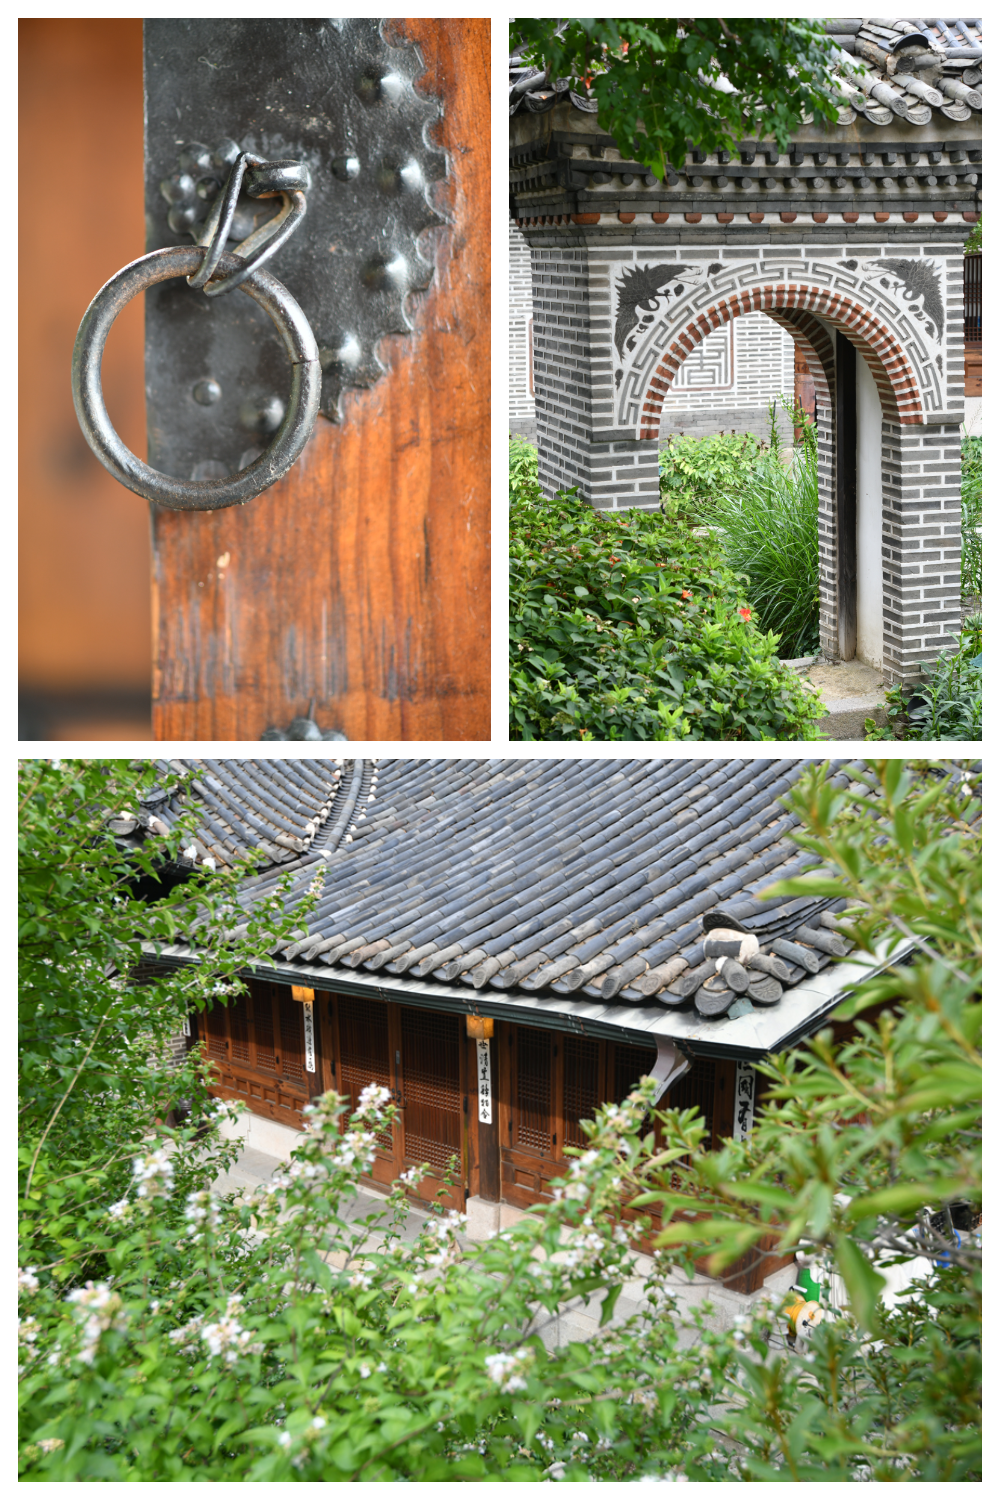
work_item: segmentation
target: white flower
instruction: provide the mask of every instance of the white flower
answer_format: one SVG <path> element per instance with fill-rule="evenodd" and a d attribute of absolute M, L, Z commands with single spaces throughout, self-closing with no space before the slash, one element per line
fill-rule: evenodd
<path fill-rule="evenodd" d="M 360 1289 L 368 1289 L 372 1284 L 372 1278 L 370 1275 L 357 1271 L 350 1276 L 348 1283 L 349 1286 Z"/>
<path fill-rule="evenodd" d="M 64 1439 L 56 1437 L 38 1439 L 37 1445 L 42 1452 L 49 1453 L 57 1451 L 65 1446 Z"/>
<path fill-rule="evenodd" d="M 498 1353 L 486 1356 L 484 1360 L 490 1380 L 499 1385 L 502 1393 L 511 1393 L 528 1388 L 522 1372 L 528 1369 L 534 1358 L 533 1350 L 522 1349 L 512 1353 Z"/>
<path fill-rule="evenodd" d="M 22 1269 L 18 1267 L 18 1287 L 19 1291 L 31 1292 L 37 1289 L 39 1285 L 38 1280 L 34 1273 L 37 1268 L 32 1266 Z"/>
<path fill-rule="evenodd" d="M 107 1216 L 113 1220 L 119 1221 L 125 1218 L 131 1206 L 129 1199 L 126 1197 L 110 1205 Z"/>
<path fill-rule="evenodd" d="M 66 1297 L 83 1329 L 83 1343 L 76 1357 L 88 1364 L 92 1365 L 102 1333 L 113 1329 L 124 1329 L 125 1323 L 121 1310 L 121 1297 L 112 1291 L 107 1283 L 94 1283 L 89 1280 L 84 1288 L 77 1288 Z"/>
<path fill-rule="evenodd" d="M 188 1223 L 187 1234 L 195 1236 L 203 1230 L 218 1230 L 220 1223 L 219 1203 L 213 1194 L 205 1189 L 188 1195 L 185 1210 L 185 1218 Z"/>
<path fill-rule="evenodd" d="M 416 1188 L 424 1179 L 427 1173 L 424 1167 L 413 1166 L 402 1172 L 398 1180 L 407 1187 L 412 1188 Z"/>
<path fill-rule="evenodd" d="M 174 1167 L 168 1149 L 164 1146 L 144 1157 L 136 1158 L 133 1163 L 133 1175 L 138 1182 L 137 1197 L 149 1199 L 168 1197 L 173 1185 Z"/>
<path fill-rule="evenodd" d="M 311 1427 L 316 1430 L 320 1430 L 326 1426 L 326 1419 L 321 1415 L 316 1415 L 312 1420 Z"/>
<path fill-rule="evenodd" d="M 366 1380 L 370 1378 L 372 1372 L 369 1366 L 362 1364 L 359 1368 L 359 1375 L 362 1380 Z"/>
<path fill-rule="evenodd" d="M 550 1475 L 553 1480 L 559 1481 L 563 1479 L 565 1475 L 565 1464 L 560 1461 L 556 1461 L 545 1470 L 546 1474 Z"/>
<path fill-rule="evenodd" d="M 286 1431 L 280 1434 L 278 1441 L 282 1447 L 288 1447 L 291 1442 L 291 1434 Z"/>
<path fill-rule="evenodd" d="M 392 1094 L 389 1089 L 372 1082 L 361 1090 L 358 1103 L 358 1112 L 363 1115 L 372 1113 L 379 1114 L 382 1110 L 392 1099 Z"/>

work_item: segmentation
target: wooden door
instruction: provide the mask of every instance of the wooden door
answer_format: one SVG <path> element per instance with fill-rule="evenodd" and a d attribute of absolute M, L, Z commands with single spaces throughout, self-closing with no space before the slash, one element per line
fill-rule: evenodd
<path fill-rule="evenodd" d="M 390 1027 L 390 1007 L 383 1002 L 360 997 L 340 995 L 336 1003 L 336 1018 L 338 1091 L 349 1098 L 351 1111 L 357 1108 L 361 1091 L 373 1083 L 390 1090 L 398 1103 L 399 1094 Z M 386 1186 L 394 1182 L 402 1169 L 399 1129 L 390 1127 L 376 1136 L 376 1155 L 372 1173 L 373 1180 Z"/>
<path fill-rule="evenodd" d="M 391 24 L 418 47 L 427 69 L 418 87 L 442 101 L 442 116 L 429 133 L 448 153 L 447 226 L 426 232 L 436 269 L 427 294 L 413 300 L 411 336 L 383 339 L 382 354 L 390 369 L 370 390 L 348 392 L 340 425 L 319 417 L 314 434 L 291 474 L 248 504 L 214 512 L 175 513 L 153 507 L 154 735 L 163 740 L 257 740 L 270 725 L 283 729 L 315 700 L 314 716 L 322 730 L 340 729 L 352 740 L 488 739 L 490 734 L 489 570 L 490 432 L 490 209 L 489 20 L 422 18 Z M 280 254 L 269 268 L 281 277 Z"/>
<path fill-rule="evenodd" d="M 468 1156 L 467 1139 L 468 1101 L 463 1023 L 460 1017 L 400 1007 L 399 1016 L 401 1051 L 401 1120 L 398 1129 L 404 1166 L 428 1164 L 432 1171 L 419 1188 L 420 1197 L 432 1201 L 443 1188 L 442 1204 L 460 1211 L 464 1208 Z"/>
<path fill-rule="evenodd" d="M 306 1065 L 303 1006 L 292 998 L 288 988 L 250 980 L 247 995 L 238 996 L 227 1006 L 217 1006 L 197 1019 L 216 1080 L 211 1091 L 219 1097 L 235 1099 L 247 1105 L 251 1111 L 298 1130 L 304 1128 L 303 1107 L 319 1090 L 318 1075 L 307 1072 Z"/>

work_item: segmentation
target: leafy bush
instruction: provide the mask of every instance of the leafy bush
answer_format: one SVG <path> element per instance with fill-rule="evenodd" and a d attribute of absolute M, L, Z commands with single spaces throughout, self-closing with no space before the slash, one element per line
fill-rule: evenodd
<path fill-rule="evenodd" d="M 814 720 L 823 714 L 818 694 L 776 659 L 777 637 L 759 630 L 736 577 L 724 563 L 716 536 L 695 536 L 678 518 L 634 510 L 612 514 L 596 511 L 572 489 L 548 500 L 534 482 L 511 488 L 510 592 L 511 614 L 511 737 L 529 740 L 735 740 L 816 739 Z"/>
<path fill-rule="evenodd" d="M 978 741 L 982 739 L 982 616 L 974 614 L 965 621 L 961 635 L 955 638 L 958 649 L 952 654 L 942 651 L 935 662 L 921 667 L 925 679 L 917 684 L 896 685 L 886 691 L 888 726 L 878 727 L 872 719 L 865 720 L 866 740 L 955 740 Z"/>
<path fill-rule="evenodd" d="M 745 581 L 748 600 L 756 612 L 761 629 L 773 631 L 779 637 L 782 657 L 795 658 L 819 651 L 818 467 L 816 433 L 809 417 L 798 414 L 803 440 L 786 466 L 773 446 L 763 451 L 739 488 L 720 496 L 715 516 L 723 529 L 727 564 Z"/>
<path fill-rule="evenodd" d="M 715 524 L 718 501 L 741 490 L 750 479 L 767 448 L 751 435 L 720 432 L 717 437 L 670 436 L 659 454 L 661 506 L 667 515 L 682 516 L 696 523 Z"/>
<path fill-rule="evenodd" d="M 509 490 L 511 500 L 526 490 L 533 491 L 537 482 L 538 452 L 535 446 L 518 435 L 509 435 Z"/>
<path fill-rule="evenodd" d="M 142 1028 L 169 1035 L 186 999 L 205 1004 L 222 975 L 285 942 L 298 912 L 265 910 L 253 935 L 235 936 L 223 879 L 199 877 L 180 898 L 123 899 L 130 871 L 97 819 L 79 829 L 80 794 L 107 791 L 107 774 L 29 763 L 22 801 L 23 965 L 32 982 L 22 1007 L 22 1045 L 28 1060 L 40 1059 L 58 996 L 62 1043 L 46 1090 L 33 1062 L 34 1138 L 56 1143 L 21 1198 L 19 1477 L 30 1482 L 290 1482 L 914 1480 L 979 1480 L 981 1254 L 974 1244 L 941 1242 L 947 1257 L 895 1314 L 879 1313 L 880 1264 L 913 1254 L 904 1231 L 921 1205 L 981 1197 L 981 803 L 974 769 L 890 761 L 855 769 L 876 795 L 836 789 L 817 766 L 788 800 L 803 827 L 792 836 L 831 864 L 782 889 L 849 898 L 852 932 L 864 952 L 889 938 L 917 943 L 913 963 L 887 961 L 836 1013 L 859 1018 L 856 1042 L 838 1050 L 829 1031 L 764 1068 L 775 1086 L 747 1141 L 707 1152 L 695 1111 L 660 1110 L 668 1151 L 657 1158 L 647 1116 L 652 1082 L 600 1110 L 549 1202 L 489 1242 L 463 1244 L 461 1214 L 433 1214 L 414 1243 L 400 1240 L 407 1183 L 397 1182 L 382 1212 L 358 1216 L 358 1184 L 395 1106 L 372 1084 L 349 1119 L 335 1094 L 314 1101 L 307 1135 L 271 1188 L 242 1203 L 213 1194 L 215 1118 L 204 1116 L 201 1140 L 147 1117 L 138 1133 L 101 1125 L 99 1103 L 134 1095 L 127 1071 L 112 1079 L 107 1060 L 138 1058 Z M 666 1281 L 668 1269 L 712 1252 L 724 1266 L 767 1233 L 828 1258 L 842 1270 L 852 1310 L 829 1308 L 810 1348 L 791 1347 L 766 1296 L 735 1329 L 718 1332 L 711 1307 L 683 1322 Z M 201 907 L 200 965 L 146 991 L 111 985 L 97 959 L 124 974 L 145 941 Z M 622 1291 L 641 1274 L 633 1251 L 642 1220 L 622 1221 L 622 1195 L 673 1193 L 679 1177 L 683 1196 L 641 1289 L 642 1310 L 612 1322 Z M 596 1295 L 603 1300 L 590 1338 L 550 1348 L 553 1319 Z M 144 1072 L 150 1106 L 176 1086 L 173 1073 Z M 890 999 L 897 1007 L 868 1023 L 863 1013 Z M 119 761 L 117 792 L 127 796 L 131 770 Z M 70 1142 L 85 1171 L 60 1150 Z"/>
<path fill-rule="evenodd" d="M 961 590 L 963 598 L 982 598 L 982 437 L 965 436 L 962 441 L 961 514 L 962 557 L 961 566 Z"/>

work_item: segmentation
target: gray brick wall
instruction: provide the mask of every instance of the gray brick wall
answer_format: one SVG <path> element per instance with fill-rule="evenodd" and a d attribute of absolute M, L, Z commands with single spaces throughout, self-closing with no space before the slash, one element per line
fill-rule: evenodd
<path fill-rule="evenodd" d="M 663 320 L 681 317 L 680 303 L 669 305 L 640 330 L 634 353 L 623 363 L 613 346 L 614 286 L 624 266 L 676 260 L 706 265 L 721 285 L 735 262 L 756 262 L 757 269 L 744 286 L 804 280 L 831 295 L 842 287 L 899 342 L 911 365 L 923 416 L 920 426 L 904 424 L 883 404 L 883 672 L 890 682 L 913 676 L 959 629 L 960 425 L 964 417 L 962 310 L 962 227 L 940 234 L 913 226 L 766 229 L 756 234 L 695 231 L 581 230 L 568 226 L 529 227 L 535 334 L 535 395 L 540 481 L 546 492 L 575 485 L 597 508 L 655 507 L 658 503 L 657 439 L 638 436 L 643 423 L 673 421 L 692 388 L 670 388 L 658 418 L 644 416 L 652 374 L 676 337 Z M 820 484 L 821 643 L 828 656 L 839 654 L 833 420 L 827 399 L 817 390 Z M 940 338 L 920 309 L 893 297 L 891 269 L 884 280 L 877 262 L 933 256 L 943 281 L 946 323 Z M 747 311 L 706 340 L 729 337 L 738 355 L 740 322 L 749 328 L 744 347 L 752 353 L 754 336 L 770 339 L 768 382 L 778 368 L 792 390 L 790 337 L 763 314 Z M 699 394 L 701 420 L 716 422 L 724 406 L 704 391 Z M 692 295 L 692 307 L 710 305 L 712 283 L 705 279 Z M 758 420 L 763 404 L 759 391 L 742 408 L 748 421 Z M 708 430 L 737 426 L 729 419 Z"/>
<path fill-rule="evenodd" d="M 522 233 L 512 223 L 509 227 L 509 390 L 508 397 L 509 431 L 536 441 L 535 404 L 532 390 L 531 349 L 533 312 L 530 250 Z"/>

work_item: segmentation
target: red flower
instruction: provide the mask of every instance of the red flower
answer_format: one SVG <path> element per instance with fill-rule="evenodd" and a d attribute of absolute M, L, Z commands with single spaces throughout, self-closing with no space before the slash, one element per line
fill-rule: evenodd
<path fill-rule="evenodd" d="M 617 564 L 620 560 L 619 558 L 614 556 L 610 556 L 608 561 L 612 564 Z"/>
<path fill-rule="evenodd" d="M 747 607 L 741 607 L 738 612 L 741 618 L 745 621 L 749 621 L 752 617 L 752 610 Z"/>
<path fill-rule="evenodd" d="M 681 599 L 691 599 L 692 595 L 691 591 L 686 590 L 681 592 Z"/>

